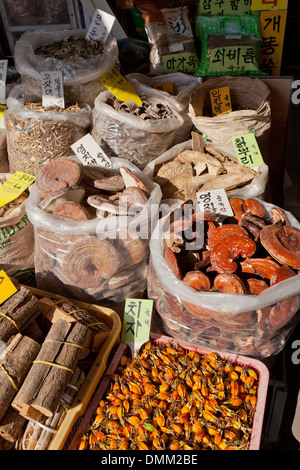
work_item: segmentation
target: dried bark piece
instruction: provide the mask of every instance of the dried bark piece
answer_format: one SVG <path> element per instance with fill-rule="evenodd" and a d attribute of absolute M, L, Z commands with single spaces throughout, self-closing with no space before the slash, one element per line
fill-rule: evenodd
<path fill-rule="evenodd" d="M 218 175 L 224 172 L 225 170 L 224 164 L 217 159 L 213 157 L 206 153 L 197 152 L 193 150 L 184 150 L 177 155 L 174 160 L 175 161 L 184 163 L 185 162 L 189 162 L 195 164 L 200 161 L 206 163 L 211 172 L 212 170 L 214 175 Z"/>
<path fill-rule="evenodd" d="M 94 186 L 99 189 L 112 192 L 117 192 L 122 191 L 125 187 L 124 181 L 121 175 L 117 174 L 112 176 L 106 177 L 101 178 L 94 181 Z"/>
<path fill-rule="evenodd" d="M 92 207 L 97 209 L 97 217 L 103 218 L 107 213 L 115 215 L 128 215 L 128 209 L 126 204 L 121 204 L 117 201 L 110 200 L 102 195 L 92 195 L 87 198 L 87 203 Z M 98 215 L 98 211 L 100 211 L 99 213 Z"/>
<path fill-rule="evenodd" d="M 39 207 L 43 210 L 47 210 L 49 211 L 53 210 L 55 206 L 58 202 L 71 201 L 80 204 L 85 196 L 85 190 L 83 187 L 75 186 L 73 187 L 61 188 L 55 191 L 51 192 L 39 203 Z"/>
<path fill-rule="evenodd" d="M 122 175 L 124 182 L 126 188 L 132 187 L 136 187 L 142 190 L 147 194 L 149 195 L 150 194 L 148 189 L 140 179 L 126 167 L 121 167 L 120 170 L 120 174 Z"/>
<path fill-rule="evenodd" d="M 147 193 L 137 187 L 132 186 L 125 189 L 119 197 L 119 202 L 122 203 L 127 203 L 128 206 L 143 206 L 147 203 L 149 198 Z"/>
<path fill-rule="evenodd" d="M 155 179 L 156 182 L 161 185 L 168 184 L 171 179 L 179 175 L 185 171 L 188 170 L 192 171 L 193 170 L 192 165 L 190 162 L 183 163 L 177 162 L 173 160 L 162 165 L 160 169 L 157 172 Z"/>
<path fill-rule="evenodd" d="M 66 217 L 66 218 L 78 221 L 86 221 L 91 219 L 90 215 L 86 208 L 82 205 L 74 202 L 72 201 L 65 201 L 58 203 L 54 208 L 52 212 L 53 215 L 57 216 Z"/>
<path fill-rule="evenodd" d="M 121 255 L 113 245 L 109 241 L 89 236 L 80 238 L 70 246 L 64 257 L 63 266 L 63 270 L 67 278 L 72 285 L 85 289 L 99 286 L 104 280 L 113 276 L 117 271 L 120 265 L 121 259 Z"/>
<path fill-rule="evenodd" d="M 100 184 L 100 180 L 102 180 L 106 178 L 111 178 L 115 176 L 120 176 L 119 172 L 116 170 L 111 168 L 107 168 L 99 166 L 87 165 L 88 166 L 83 166 L 81 169 L 81 180 L 82 182 L 95 188 L 95 181 L 99 181 L 99 185 Z"/>
<path fill-rule="evenodd" d="M 81 177 L 81 169 L 80 165 L 76 162 L 72 160 L 64 159 L 56 159 L 45 164 L 40 170 L 37 175 L 35 180 L 36 188 L 38 192 L 42 197 L 46 197 L 50 193 L 59 189 L 76 186 L 79 182 Z"/>

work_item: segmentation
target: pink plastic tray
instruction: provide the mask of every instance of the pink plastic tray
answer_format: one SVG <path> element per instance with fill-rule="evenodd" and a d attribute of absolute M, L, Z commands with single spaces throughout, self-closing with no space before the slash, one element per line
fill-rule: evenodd
<path fill-rule="evenodd" d="M 257 402 L 256 409 L 253 421 L 253 427 L 249 446 L 249 450 L 259 450 L 268 388 L 269 380 L 269 373 L 268 369 L 261 361 L 248 357 L 224 352 L 214 349 L 189 343 L 166 336 L 152 333 L 149 338 L 157 344 L 162 343 L 170 343 L 179 345 L 188 350 L 193 350 L 203 354 L 213 352 L 217 354 L 222 358 L 230 359 L 234 364 L 245 365 L 254 369 L 258 375 L 259 381 L 257 395 Z M 126 343 L 120 343 L 118 348 L 90 403 L 69 445 L 67 450 L 77 450 L 81 440 L 92 420 L 99 403 L 105 396 L 110 384 L 110 377 L 116 370 L 123 354 L 127 353 L 128 347 Z"/>

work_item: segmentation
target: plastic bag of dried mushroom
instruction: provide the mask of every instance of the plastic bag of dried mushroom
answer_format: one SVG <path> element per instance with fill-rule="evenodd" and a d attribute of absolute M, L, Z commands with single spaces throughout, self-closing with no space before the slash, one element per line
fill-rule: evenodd
<path fill-rule="evenodd" d="M 128 297 L 140 296 L 145 291 L 151 220 L 158 211 L 161 195 L 160 187 L 144 176 L 136 167 L 126 160 L 116 158 L 112 160 L 112 169 L 98 166 L 83 166 L 74 159 L 64 158 L 52 161 L 43 166 L 37 175 L 26 205 L 28 216 L 34 227 L 35 237 L 35 263 L 36 281 L 38 288 L 56 293 L 64 292 L 67 297 L 90 302 L 102 300 L 111 305 L 122 302 Z"/>
<path fill-rule="evenodd" d="M 87 30 L 49 30 L 27 31 L 16 41 L 14 55 L 16 69 L 21 76 L 22 82 L 33 86 L 41 93 L 40 75 L 41 71 L 54 71 L 59 70 L 63 72 L 65 101 L 72 102 L 76 101 L 89 104 L 92 108 L 96 96 L 105 89 L 98 79 L 102 75 L 109 71 L 115 64 L 118 58 L 118 48 L 116 39 L 110 35 L 104 47 L 97 41 L 85 39 Z"/>
<path fill-rule="evenodd" d="M 135 82 L 135 89 L 143 103 L 140 107 L 133 102 L 123 102 L 119 100 L 109 91 L 101 92 L 96 99 L 93 111 L 93 123 L 92 136 L 109 157 L 117 156 L 128 160 L 142 170 L 150 160 L 157 157 L 177 143 L 186 140 L 190 133 L 190 128 L 186 128 L 185 132 L 182 131 L 184 120 L 171 98 L 157 90 Z"/>
<path fill-rule="evenodd" d="M 27 100 L 27 96 L 24 85 L 17 85 L 12 91 L 7 99 L 7 104 L 8 108 L 4 114 L 7 142 L 7 148 L 10 171 L 13 172 L 21 170 L 33 175 L 36 175 L 40 167 L 46 162 L 56 158 L 69 156 L 72 152 L 70 146 L 85 135 L 89 130 L 91 123 L 91 109 L 89 105 L 76 103 L 68 105 L 63 109 L 58 107 L 44 108 L 39 97 L 35 95 L 35 100 L 31 102 Z"/>
<path fill-rule="evenodd" d="M 252 169 L 240 164 L 235 156 L 219 148 L 214 145 L 203 142 L 201 135 L 196 132 L 192 132 L 192 139 L 177 145 L 176 145 L 157 158 L 148 163 L 142 172 L 161 186 L 163 200 L 170 199 L 178 199 L 183 200 L 192 199 L 196 199 L 196 192 L 217 189 L 224 189 L 228 196 L 252 197 L 256 197 L 264 199 L 264 194 L 267 186 L 269 169 L 266 164 L 261 165 L 257 170 Z"/>
<path fill-rule="evenodd" d="M 25 203 L 28 197 L 28 191 L 25 191 L 19 198 L 1 207 L 0 208 L 0 269 L 3 269 L 8 275 L 17 279 L 21 282 L 26 282 L 33 278 L 34 274 L 34 233 L 32 224 L 30 223 L 25 210 Z M 12 176 L 12 174 L 6 173 L 0 173 L 0 186 Z"/>
<path fill-rule="evenodd" d="M 227 76 L 213 79 L 204 82 L 194 89 L 189 104 L 189 109 L 191 120 L 198 131 L 208 138 L 207 141 L 215 145 L 225 147 L 232 146 L 232 138 L 238 136 L 254 132 L 262 155 L 265 162 L 269 164 L 269 149 L 271 126 L 271 103 L 270 90 L 264 81 L 256 78 Z M 210 90 L 229 86 L 232 107 L 232 111 L 228 113 L 220 115 L 212 115 L 210 96 Z"/>
<path fill-rule="evenodd" d="M 227 351 L 251 356 L 266 357 L 279 353 L 284 347 L 299 319 L 300 295 L 300 224 L 290 213 L 258 199 L 229 198 L 234 213 L 234 217 L 221 220 L 216 214 L 209 212 L 201 213 L 198 206 L 190 201 L 180 204 L 159 221 L 150 240 L 150 262 L 148 272 L 148 298 L 155 300 L 155 307 L 163 321 L 165 331 L 172 336 L 187 339 L 192 342 L 213 347 L 217 346 Z"/>

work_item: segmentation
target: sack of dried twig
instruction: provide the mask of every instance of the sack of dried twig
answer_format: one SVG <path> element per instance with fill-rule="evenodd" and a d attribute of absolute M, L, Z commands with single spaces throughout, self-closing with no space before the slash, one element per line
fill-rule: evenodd
<path fill-rule="evenodd" d="M 79 30 L 51 30 L 38 30 L 25 32 L 16 42 L 14 55 L 16 68 L 22 78 L 22 82 L 35 87 L 41 92 L 40 72 L 45 71 L 62 71 L 64 79 L 64 90 L 65 100 L 72 103 L 76 101 L 89 104 L 92 108 L 96 96 L 105 89 L 97 78 L 109 71 L 115 64 L 118 58 L 118 50 L 117 41 L 110 35 L 104 47 L 100 47 L 98 42 L 93 49 L 93 44 L 86 43 L 85 38 L 87 30 Z"/>
<path fill-rule="evenodd" d="M 245 77 L 224 76 L 219 78 L 211 79 L 201 84 L 195 88 L 191 97 L 189 105 L 189 112 L 194 125 L 204 136 L 207 136 L 207 141 L 215 145 L 224 146 L 232 145 L 232 138 L 238 136 L 254 132 L 264 160 L 268 165 L 269 161 L 269 149 L 271 125 L 271 101 L 269 88 L 262 80 Z M 210 90 L 229 86 L 232 106 L 232 111 L 226 114 L 216 116 L 212 115 L 210 96 Z"/>
<path fill-rule="evenodd" d="M 27 216 L 25 206 L 27 194 L 23 193 L 19 198 L 0 208 L 0 269 L 5 271 L 8 275 L 17 279 L 21 282 L 26 282 L 33 278 L 34 274 L 34 236 L 33 227 Z M 12 175 L 9 173 L 0 173 L 0 187 Z"/>
<path fill-rule="evenodd" d="M 151 161 L 143 170 L 144 174 L 160 185 L 162 190 L 162 198 L 164 201 L 171 200 L 179 200 L 196 199 L 196 192 L 205 191 L 216 189 L 225 189 L 228 196 L 233 196 L 245 198 L 260 198 L 264 199 L 268 180 L 269 168 L 265 163 L 255 170 L 238 163 L 237 159 L 234 155 L 234 148 L 229 148 L 227 152 L 217 146 L 203 143 L 204 147 L 203 153 L 193 149 L 193 138 L 187 141 L 174 146 L 157 158 Z M 192 133 L 193 136 L 198 134 Z"/>
<path fill-rule="evenodd" d="M 141 111 L 141 115 L 137 115 L 133 102 L 127 104 L 130 110 L 131 104 L 134 112 L 126 112 L 122 109 L 118 109 L 111 104 L 114 98 L 110 91 L 106 91 L 99 94 L 95 101 L 95 105 L 93 111 L 93 124 L 92 135 L 96 141 L 103 149 L 109 157 L 119 157 L 127 159 L 140 169 L 143 169 L 149 161 L 163 153 L 177 143 L 187 140 L 191 129 L 184 126 L 185 122 L 171 96 L 149 87 L 134 80 L 134 88 L 143 101 L 148 103 L 155 115 L 155 108 L 158 107 L 169 110 L 163 118 L 151 118 Z M 141 110 L 145 107 L 141 105 Z"/>
<path fill-rule="evenodd" d="M 76 104 L 67 106 L 63 109 L 48 109 L 42 107 L 40 97 L 33 92 L 31 97 L 35 99 L 31 102 L 27 100 L 27 88 L 23 84 L 15 86 L 7 98 L 7 103 L 8 109 L 4 112 L 4 117 L 6 129 L 7 147 L 10 172 L 20 171 L 24 171 L 35 176 L 39 168 L 48 161 L 57 158 L 69 156 L 72 152 L 70 146 L 86 134 L 90 128 L 91 122 L 91 109 L 89 105 L 85 104 Z"/>

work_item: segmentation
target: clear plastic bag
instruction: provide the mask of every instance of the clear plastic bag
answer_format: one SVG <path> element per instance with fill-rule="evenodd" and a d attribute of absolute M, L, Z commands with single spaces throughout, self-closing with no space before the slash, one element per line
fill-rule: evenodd
<path fill-rule="evenodd" d="M 102 219 L 97 218 L 83 222 L 78 222 L 53 215 L 43 211 L 38 207 L 41 199 L 33 185 L 26 207 L 28 216 L 34 227 L 35 239 L 35 263 L 36 281 L 38 288 L 56 293 L 64 292 L 66 296 L 93 303 L 100 300 L 110 305 L 121 303 L 128 297 L 141 296 L 146 288 L 146 277 L 152 221 L 158 211 L 161 197 L 160 188 L 143 175 L 136 167 L 126 160 L 115 158 L 112 162 L 112 169 L 126 167 L 143 181 L 150 193 L 149 200 L 140 212 L 132 216 L 112 216 Z"/>
<path fill-rule="evenodd" d="M 98 79 L 102 75 L 109 71 L 115 64 L 118 58 L 118 48 L 116 39 L 110 35 L 104 47 L 102 54 L 95 55 L 93 58 L 87 59 L 62 60 L 54 58 L 44 58 L 34 53 L 38 47 L 60 41 L 70 36 L 77 36 L 81 38 L 85 38 L 87 31 L 81 29 L 79 30 L 56 30 L 50 31 L 46 30 L 26 31 L 15 44 L 15 65 L 17 70 L 21 76 L 22 82 L 32 86 L 41 93 L 40 73 L 43 71 L 55 71 L 59 70 L 63 72 L 64 82 L 64 93 L 66 101 L 85 103 L 93 107 L 94 101 L 97 95 L 105 89 Z"/>
<path fill-rule="evenodd" d="M 258 295 L 234 294 L 215 292 L 198 292 L 186 283 L 177 279 L 163 257 L 162 219 L 158 223 L 152 234 L 150 242 L 150 262 L 148 272 L 148 297 L 154 300 L 156 309 L 163 320 L 165 331 L 173 337 L 177 337 L 207 346 L 214 347 L 231 352 L 248 356 L 267 357 L 279 353 L 284 347 L 286 342 L 299 320 L 300 294 L 300 279 L 299 275 L 283 281 L 265 290 Z M 284 212 L 292 226 L 300 229 L 300 223 L 288 212 Z M 261 201 L 265 207 L 269 216 L 271 208 L 275 206 Z"/>
<path fill-rule="evenodd" d="M 257 170 L 258 176 L 254 178 L 252 182 L 239 189 L 236 189 L 227 194 L 230 196 L 234 196 L 244 198 L 257 198 L 264 199 L 267 185 L 268 181 L 269 169 L 267 165 L 263 163 Z M 188 140 L 188 141 L 178 144 L 173 147 L 157 158 L 149 162 L 143 171 L 146 176 L 152 179 L 156 173 L 156 167 L 171 160 L 176 157 L 179 153 L 185 150 L 192 150 L 192 140 Z M 234 148 L 225 148 L 228 153 L 234 156 Z M 216 146 L 215 148 L 219 148 L 221 150 L 225 150 L 220 148 Z"/>
<path fill-rule="evenodd" d="M 14 87 L 7 99 L 7 104 L 8 108 L 4 114 L 5 125 L 6 129 L 7 147 L 10 172 L 23 171 L 35 175 L 42 164 L 52 159 L 69 156 L 71 151 L 70 146 L 85 135 L 86 135 L 90 127 L 92 120 L 92 115 L 90 106 L 86 104 L 80 105 L 76 112 L 54 111 L 55 110 L 40 111 L 30 110 L 24 105 L 30 102 L 26 99 L 28 87 L 22 84 Z M 41 98 L 32 91 L 30 94 L 34 102 L 39 102 Z"/>
<path fill-rule="evenodd" d="M 185 132 L 181 132 L 184 124 L 184 120 L 172 98 L 167 94 L 151 88 L 135 80 L 130 80 L 136 91 L 139 96 L 144 96 L 149 103 L 154 104 L 162 104 L 168 106 L 172 112 L 172 116 L 164 119 L 143 120 L 138 116 L 114 109 L 107 101 L 113 96 L 110 91 L 106 91 L 99 94 L 95 101 L 95 105 L 93 111 L 93 126 L 91 134 L 96 141 L 109 157 L 118 157 L 127 159 L 139 168 L 143 169 L 149 161 L 161 154 L 178 142 L 187 139 L 190 131 L 184 127 Z"/>

